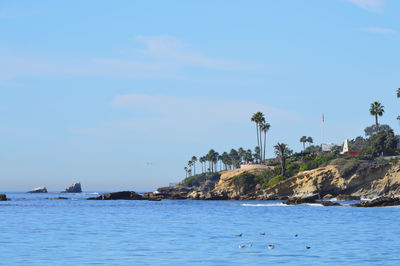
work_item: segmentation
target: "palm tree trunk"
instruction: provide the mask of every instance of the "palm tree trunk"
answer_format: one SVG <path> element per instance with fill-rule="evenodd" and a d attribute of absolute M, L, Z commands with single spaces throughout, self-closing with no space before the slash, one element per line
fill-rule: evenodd
<path fill-rule="evenodd" d="M 264 159 L 263 157 L 263 161 L 265 164 L 265 160 L 266 146 L 266 131 L 264 131 L 264 151 L 263 149 L 264 153 L 263 155 Z"/>
<path fill-rule="evenodd" d="M 195 162 L 193 162 L 194 175 L 196 175 L 195 168 Z"/>
<path fill-rule="evenodd" d="M 260 135 L 260 159 L 261 163 L 263 160 L 263 156 L 262 158 L 263 153 L 262 140 L 262 136 L 261 123 L 260 125 L 259 133 Z"/>
<path fill-rule="evenodd" d="M 285 159 L 282 155 L 281 160 L 282 175 L 284 176 L 285 174 L 286 169 L 285 168 Z"/>
<path fill-rule="evenodd" d="M 260 147 L 260 145 L 259 142 L 260 144 L 259 137 L 259 128 L 258 123 L 256 123 L 257 135 L 257 146 Z"/>
<path fill-rule="evenodd" d="M 379 131 L 378 126 L 379 128 L 378 119 L 378 114 L 375 115 L 376 121 L 376 127 L 377 133 Z"/>

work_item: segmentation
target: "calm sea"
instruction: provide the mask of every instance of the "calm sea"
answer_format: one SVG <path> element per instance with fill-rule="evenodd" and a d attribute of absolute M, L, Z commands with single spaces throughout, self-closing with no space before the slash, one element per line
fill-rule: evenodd
<path fill-rule="evenodd" d="M 160 202 L 140 201 L 88 201 L 84 199 L 96 193 L 68 194 L 49 193 L 45 194 L 14 193 L 6 193 L 12 201 L 0 203 L 0 265 L 82 265 L 89 264 L 112 265 L 270 265 L 280 264 L 301 265 L 319 264 L 346 265 L 400 265 L 400 208 L 372 208 L 322 207 L 317 205 L 285 206 L 275 201 L 205 201 L 165 200 Z M 67 196 L 68 200 L 45 199 L 45 197 Z M 275 249 L 268 250 L 269 243 L 275 245 Z M 243 233 L 242 237 L 234 236 Z M 259 234 L 265 231 L 265 236 Z"/>

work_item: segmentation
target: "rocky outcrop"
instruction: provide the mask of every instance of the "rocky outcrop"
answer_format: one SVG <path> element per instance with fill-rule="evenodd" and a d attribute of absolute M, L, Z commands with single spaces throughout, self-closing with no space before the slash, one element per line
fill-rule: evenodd
<path fill-rule="evenodd" d="M 7 198 L 6 194 L 0 194 L 0 201 L 8 201 L 11 200 Z"/>
<path fill-rule="evenodd" d="M 296 175 L 277 184 L 263 191 L 257 195 L 257 199 L 265 200 L 268 199 L 279 199 L 293 197 L 301 198 L 313 195 L 318 194 L 322 197 L 329 194 L 334 197 L 339 196 L 343 200 L 350 200 L 359 199 L 359 197 L 368 198 L 375 198 L 381 196 L 400 196 L 400 165 L 388 163 L 380 164 L 375 164 L 364 162 L 359 165 L 352 171 L 343 174 L 343 169 L 339 166 L 332 165 L 308 171 L 301 172 Z"/>
<path fill-rule="evenodd" d="M 75 183 L 73 184 L 64 191 L 62 192 L 65 193 L 81 193 L 82 191 L 81 184 L 78 182 L 79 183 Z"/>
<path fill-rule="evenodd" d="M 343 206 L 340 204 L 335 202 L 327 201 L 320 200 L 318 193 L 313 195 L 308 197 L 298 198 L 290 198 L 284 202 L 283 203 L 287 205 L 309 204 L 320 204 L 324 206 Z"/>
<path fill-rule="evenodd" d="M 38 187 L 31 190 L 26 193 L 48 193 L 47 189 L 45 188 L 47 187 L 42 186 L 40 187 Z"/>
<path fill-rule="evenodd" d="M 212 178 L 205 178 L 189 179 L 174 186 L 162 188 L 158 189 L 159 197 L 167 199 L 219 200 L 271 200 L 304 199 L 314 197 L 314 200 L 337 198 L 337 200 L 360 200 L 360 198 L 375 198 L 384 196 L 392 198 L 400 197 L 400 164 L 387 162 L 378 164 L 366 161 L 361 161 L 354 159 L 349 160 L 341 158 L 337 159 L 337 163 L 309 171 L 303 171 L 277 184 L 266 189 L 262 189 L 255 176 L 259 175 L 269 168 L 265 166 L 261 166 L 249 169 L 238 169 L 220 172 L 220 176 L 215 176 Z M 320 204 L 327 205 L 337 205 L 328 201 L 321 201 Z"/>
<path fill-rule="evenodd" d="M 86 199 L 89 200 L 143 200 L 147 198 L 145 198 L 139 194 L 133 191 L 123 191 L 119 192 L 116 192 L 103 194 L 97 197 L 93 197 Z"/>
<path fill-rule="evenodd" d="M 360 200 L 361 198 L 360 196 L 350 195 L 340 194 L 336 196 L 336 199 L 340 201 L 345 201 Z"/>
<path fill-rule="evenodd" d="M 161 197 L 168 199 L 181 199 L 204 200 L 223 200 L 234 199 L 238 200 L 255 199 L 255 191 L 259 188 L 255 182 L 251 180 L 252 176 L 258 175 L 271 168 L 264 165 L 251 165 L 253 166 L 243 169 L 238 169 L 222 171 L 220 174 L 216 173 L 202 176 L 194 180 L 189 179 L 189 181 L 185 180 L 174 186 L 158 188 L 157 191 Z M 242 175 L 245 181 L 238 184 L 235 178 Z M 246 174 L 248 175 L 249 179 L 246 179 Z"/>
<path fill-rule="evenodd" d="M 354 204 L 353 204 L 350 206 L 357 207 L 381 207 L 392 206 L 396 206 L 400 205 L 400 198 L 385 197 L 381 197 L 370 201 L 366 201 Z"/>

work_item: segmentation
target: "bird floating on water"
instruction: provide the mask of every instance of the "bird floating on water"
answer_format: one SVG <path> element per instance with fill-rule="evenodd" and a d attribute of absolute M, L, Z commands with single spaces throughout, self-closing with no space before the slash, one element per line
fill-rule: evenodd
<path fill-rule="evenodd" d="M 265 235 L 265 232 L 261 232 L 263 233 L 260 233 L 260 235 Z"/>
<path fill-rule="evenodd" d="M 239 234 L 234 236 L 238 237 L 242 237 L 243 233 L 241 233 Z"/>
<path fill-rule="evenodd" d="M 306 246 L 306 249 L 310 249 L 311 247 L 310 246 Z"/>
<path fill-rule="evenodd" d="M 298 234 L 295 234 L 294 237 L 298 237 Z"/>
<path fill-rule="evenodd" d="M 270 245 L 268 245 L 268 249 L 270 249 L 270 250 L 275 248 L 276 247 L 272 244 Z"/>
<path fill-rule="evenodd" d="M 241 248 L 245 248 L 245 245 L 240 245 L 237 247 Z"/>

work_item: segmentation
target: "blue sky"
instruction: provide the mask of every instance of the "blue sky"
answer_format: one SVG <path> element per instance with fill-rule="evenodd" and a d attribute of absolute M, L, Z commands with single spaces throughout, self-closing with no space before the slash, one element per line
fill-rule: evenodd
<path fill-rule="evenodd" d="M 84 189 L 122 189 L 147 190 L 178 181 L 184 176 L 183 167 L 192 155 L 201 156 L 211 148 L 220 152 L 240 147 L 252 148 L 256 145 L 255 129 L 249 118 L 253 112 L 263 111 L 271 125 L 268 140 L 267 157 L 273 156 L 273 144 L 286 141 L 295 151 L 302 147 L 298 140 L 303 135 L 312 136 L 318 145 L 321 140 L 321 115 L 325 113 L 325 133 L 327 141 L 338 143 L 363 134 L 363 129 L 374 122 L 368 111 L 370 103 L 376 100 L 382 102 L 386 110 L 380 122 L 390 124 L 398 134 L 400 129 L 396 118 L 399 112 L 395 91 L 400 87 L 399 19 L 400 1 L 384 0 L 178 1 L 4 1 L 0 1 L 0 178 L 0 189 L 28 189 L 41 185 L 54 189 L 62 189 L 76 181 L 81 181 Z"/>

